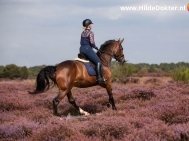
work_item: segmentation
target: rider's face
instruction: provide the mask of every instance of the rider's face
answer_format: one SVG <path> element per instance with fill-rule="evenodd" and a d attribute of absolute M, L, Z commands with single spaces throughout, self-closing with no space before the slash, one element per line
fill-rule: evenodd
<path fill-rule="evenodd" d="M 91 29 L 92 29 L 92 25 L 91 23 L 88 27 Z"/>

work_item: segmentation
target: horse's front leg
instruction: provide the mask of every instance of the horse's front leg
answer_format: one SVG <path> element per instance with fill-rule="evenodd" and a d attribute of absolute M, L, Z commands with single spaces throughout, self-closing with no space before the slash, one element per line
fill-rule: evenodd
<path fill-rule="evenodd" d="M 111 84 L 107 84 L 109 85 L 106 85 L 106 89 L 109 96 L 109 102 L 107 106 L 109 107 L 109 103 L 110 105 L 111 103 L 112 107 L 113 110 L 117 110 L 117 108 L 116 108 L 113 96 L 112 91 Z"/>

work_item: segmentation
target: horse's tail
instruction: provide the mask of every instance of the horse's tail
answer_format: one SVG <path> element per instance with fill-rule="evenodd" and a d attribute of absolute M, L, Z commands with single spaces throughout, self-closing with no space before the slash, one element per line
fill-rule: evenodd
<path fill-rule="evenodd" d="M 48 90 L 49 90 L 50 86 L 54 86 L 56 83 L 55 76 L 56 66 L 48 66 L 44 68 L 38 73 L 36 80 L 36 87 L 34 91 L 32 92 L 28 92 L 31 94 L 36 94 L 44 92 Z M 49 80 L 49 79 L 52 81 L 51 83 Z"/>

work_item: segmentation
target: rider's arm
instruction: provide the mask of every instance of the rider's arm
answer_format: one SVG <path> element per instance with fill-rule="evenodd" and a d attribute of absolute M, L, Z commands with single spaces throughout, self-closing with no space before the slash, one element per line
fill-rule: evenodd
<path fill-rule="evenodd" d="M 89 35 L 90 41 L 91 46 L 96 49 L 98 50 L 98 47 L 96 47 L 94 39 L 94 33 L 91 31 Z"/>

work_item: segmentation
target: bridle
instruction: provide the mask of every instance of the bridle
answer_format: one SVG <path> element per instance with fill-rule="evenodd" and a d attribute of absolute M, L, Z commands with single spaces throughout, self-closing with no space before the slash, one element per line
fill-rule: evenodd
<path fill-rule="evenodd" d="M 100 53 L 104 53 L 116 59 L 116 61 L 121 62 L 123 57 L 124 57 L 124 54 L 122 55 L 117 56 L 110 53 L 102 50 L 100 49 L 97 51 Z M 120 51 L 121 50 L 123 50 L 123 48 L 121 48 L 121 43 L 119 46 Z M 105 59 L 104 58 L 104 60 L 105 60 Z"/>

